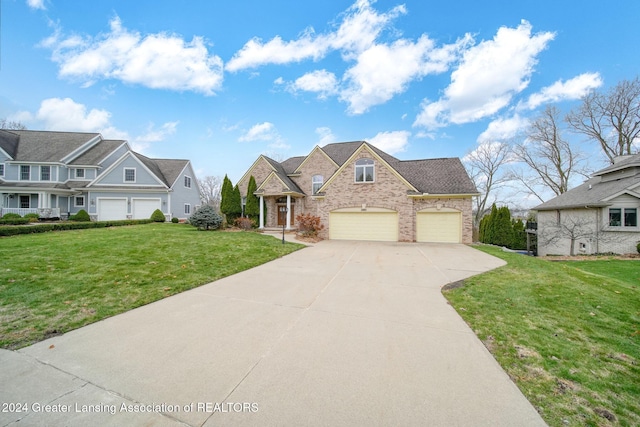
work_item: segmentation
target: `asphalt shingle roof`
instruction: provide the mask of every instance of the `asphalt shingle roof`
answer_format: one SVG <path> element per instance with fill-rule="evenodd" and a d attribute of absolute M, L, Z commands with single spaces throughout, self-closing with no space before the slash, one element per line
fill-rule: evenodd
<path fill-rule="evenodd" d="M 431 194 L 477 194 L 477 189 L 469 177 L 461 162 L 458 158 L 448 158 L 413 160 L 400 160 L 369 144 L 364 141 L 355 141 L 351 142 L 332 143 L 320 148 L 340 167 L 365 143 L 373 151 L 392 167 L 420 193 Z M 305 158 L 303 157 L 295 157 L 285 161 L 281 164 L 269 159 L 274 167 L 288 165 L 282 169 L 293 172 Z"/>
<path fill-rule="evenodd" d="M 63 132 L 22 130 L 12 130 L 10 132 L 18 136 L 19 140 L 14 158 L 17 161 L 42 162 L 59 162 L 66 156 L 93 138 L 98 137 L 100 133 Z"/>
<path fill-rule="evenodd" d="M 640 168 L 636 169 L 638 172 L 634 175 L 627 176 L 617 179 L 611 179 L 607 180 L 607 175 L 625 168 L 630 169 L 635 168 L 640 166 L 640 155 L 634 155 L 608 167 L 596 172 L 593 177 L 582 184 L 552 199 L 533 208 L 533 210 L 550 210 L 590 206 L 594 207 L 611 205 L 605 199 L 633 188 L 640 184 Z"/>

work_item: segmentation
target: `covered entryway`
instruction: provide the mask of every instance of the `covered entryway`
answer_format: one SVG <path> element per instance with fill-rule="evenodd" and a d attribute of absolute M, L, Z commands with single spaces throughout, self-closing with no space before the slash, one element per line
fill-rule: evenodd
<path fill-rule="evenodd" d="M 157 209 L 160 209 L 161 203 L 161 199 L 139 198 L 133 198 L 132 201 L 132 219 L 149 219 L 154 211 Z"/>
<path fill-rule="evenodd" d="M 462 227 L 461 222 L 461 212 L 457 210 L 449 208 L 428 208 L 417 213 L 416 222 L 417 229 L 416 242 L 449 243 L 460 243 Z"/>
<path fill-rule="evenodd" d="M 120 198 L 116 199 L 110 198 L 98 198 L 97 205 L 98 219 L 99 221 L 116 220 L 122 220 L 127 219 L 127 198 Z"/>
<path fill-rule="evenodd" d="M 398 241 L 398 212 L 388 209 L 374 208 L 370 208 L 363 212 L 360 208 L 347 208 L 330 212 L 329 221 L 329 238 L 335 240 L 356 240 L 379 241 Z"/>

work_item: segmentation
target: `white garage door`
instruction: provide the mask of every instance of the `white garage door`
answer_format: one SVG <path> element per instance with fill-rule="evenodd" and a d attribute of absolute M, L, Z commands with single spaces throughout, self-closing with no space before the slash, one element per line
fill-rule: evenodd
<path fill-rule="evenodd" d="M 132 219 L 149 219 L 154 211 L 157 209 L 160 209 L 160 199 L 132 199 Z"/>
<path fill-rule="evenodd" d="M 417 212 L 417 233 L 416 240 L 419 242 L 461 243 L 461 213 L 458 211 L 452 211 Z"/>
<path fill-rule="evenodd" d="M 117 220 L 122 220 L 126 219 L 127 211 L 127 199 L 98 199 L 98 221 Z"/>
<path fill-rule="evenodd" d="M 398 216 L 396 211 L 386 211 L 384 212 L 331 212 L 329 220 L 329 235 L 330 239 L 341 240 L 357 240 L 380 241 L 398 241 Z"/>

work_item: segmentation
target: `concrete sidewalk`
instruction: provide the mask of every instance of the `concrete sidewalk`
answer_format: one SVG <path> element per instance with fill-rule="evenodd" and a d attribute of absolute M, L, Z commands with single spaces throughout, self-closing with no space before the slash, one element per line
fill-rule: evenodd
<path fill-rule="evenodd" d="M 544 426 L 544 422 L 464 322 L 446 302 L 439 289 L 445 284 L 497 267 L 504 262 L 463 245 L 344 242 L 322 242 L 281 259 L 14 352 L 0 351 L 0 401 L 24 404 L 19 410 L 0 412 L 0 425 L 169 425 L 216 426 L 223 425 L 317 425 Z"/>

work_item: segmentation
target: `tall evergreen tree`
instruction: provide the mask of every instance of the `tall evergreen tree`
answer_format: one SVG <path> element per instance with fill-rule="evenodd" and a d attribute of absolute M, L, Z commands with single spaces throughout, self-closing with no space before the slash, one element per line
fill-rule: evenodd
<path fill-rule="evenodd" d="M 221 192 L 221 198 L 220 211 L 226 216 L 230 215 L 233 195 L 233 186 L 230 180 L 227 175 L 224 176 Z"/>
<path fill-rule="evenodd" d="M 228 220 L 234 220 L 242 215 L 242 200 L 240 191 L 237 184 L 233 188 L 232 192 L 229 217 Z"/>
<path fill-rule="evenodd" d="M 257 189 L 257 185 L 254 176 L 250 176 L 250 177 L 247 189 L 247 193 L 245 209 L 245 215 L 250 218 L 254 220 L 258 218 L 259 214 L 259 201 L 258 197 L 253 194 Z"/>
<path fill-rule="evenodd" d="M 513 226 L 511 220 L 511 216 L 508 207 L 504 206 L 497 210 L 497 215 L 494 221 L 494 227 L 493 244 L 501 246 L 510 247 L 513 241 Z"/>

